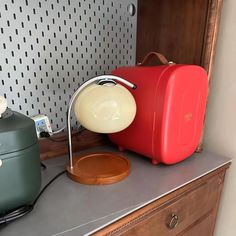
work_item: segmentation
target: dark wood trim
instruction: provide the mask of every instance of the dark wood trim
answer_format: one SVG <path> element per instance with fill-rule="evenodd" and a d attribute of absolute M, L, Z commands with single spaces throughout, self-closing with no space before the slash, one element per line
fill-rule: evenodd
<path fill-rule="evenodd" d="M 166 56 L 166 58 L 179 64 L 194 64 L 201 65 L 201 60 L 203 47 L 206 30 L 210 30 L 206 26 L 206 21 L 208 13 L 208 2 L 211 0 L 180 0 L 176 1 L 168 0 L 138 0 L 138 10 L 137 43 L 136 58 L 137 62 L 141 62 L 145 55 L 151 51 L 159 52 Z M 157 65 L 159 64 L 155 61 L 150 65 Z"/>
<path fill-rule="evenodd" d="M 205 68 L 208 73 L 209 79 L 210 80 L 212 76 L 212 71 L 214 63 L 214 59 L 216 50 L 217 37 L 218 35 L 222 8 L 223 0 L 209 0 L 208 9 L 208 13 L 206 21 L 206 27 L 203 45 L 203 50 L 202 54 L 201 65 Z"/>
<path fill-rule="evenodd" d="M 213 69 L 216 50 L 216 46 L 219 29 L 221 14 L 223 2 L 223 0 L 209 0 L 208 7 L 208 13 L 206 21 L 206 25 L 205 34 L 204 38 L 202 55 L 201 64 L 206 70 L 208 74 L 208 78 L 209 82 L 209 84 L 212 78 L 212 73 Z M 202 145 L 204 133 L 204 129 L 203 129 L 200 141 L 198 146 L 197 151 L 198 152 L 202 150 Z"/>
<path fill-rule="evenodd" d="M 220 185 L 218 190 L 219 192 L 217 201 L 216 206 L 214 209 L 213 215 L 214 219 L 213 221 L 214 223 L 212 225 L 212 232 L 214 233 L 215 226 L 218 212 L 219 207 L 220 203 L 220 199 L 221 199 L 222 192 L 224 185 L 225 176 L 226 172 L 222 172 L 220 177 L 219 180 L 219 185 Z M 228 168 L 230 165 L 229 163 Z"/>
<path fill-rule="evenodd" d="M 66 133 L 62 133 L 60 134 L 54 135 L 50 138 L 44 138 L 39 140 L 40 152 L 40 156 L 41 160 L 44 160 L 57 157 L 64 155 L 68 153 L 68 142 L 67 135 Z M 74 152 L 82 150 L 93 147 L 105 145 L 110 143 L 106 135 L 99 134 L 86 130 L 79 133 L 74 133 L 73 136 L 72 140 L 73 146 L 73 150 Z"/>

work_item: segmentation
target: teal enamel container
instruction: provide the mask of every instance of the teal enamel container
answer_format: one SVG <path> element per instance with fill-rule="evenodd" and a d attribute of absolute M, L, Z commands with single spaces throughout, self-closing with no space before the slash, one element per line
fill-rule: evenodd
<path fill-rule="evenodd" d="M 0 215 L 4 214 L 21 206 L 31 204 L 39 193 L 41 184 L 41 178 L 40 159 L 38 141 L 36 134 L 34 121 L 23 114 L 7 109 L 7 110 L 0 119 Z"/>

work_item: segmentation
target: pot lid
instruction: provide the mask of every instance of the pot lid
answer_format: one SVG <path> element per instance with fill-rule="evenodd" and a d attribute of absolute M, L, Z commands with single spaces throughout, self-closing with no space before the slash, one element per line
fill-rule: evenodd
<path fill-rule="evenodd" d="M 0 118 L 0 155 L 9 153 L 21 150 L 26 148 L 36 143 L 37 142 L 37 138 L 36 134 L 34 121 L 28 117 L 20 113 L 8 109 L 5 115 Z"/>

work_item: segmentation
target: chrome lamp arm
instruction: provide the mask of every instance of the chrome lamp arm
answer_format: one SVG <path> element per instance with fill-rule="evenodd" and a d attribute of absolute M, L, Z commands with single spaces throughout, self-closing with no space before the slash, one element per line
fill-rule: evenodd
<path fill-rule="evenodd" d="M 71 113 L 74 102 L 81 91 L 88 85 L 97 81 L 103 80 L 116 80 L 132 88 L 132 89 L 136 89 L 136 85 L 124 79 L 117 76 L 111 75 L 103 75 L 101 76 L 93 77 L 85 82 L 75 91 L 70 100 L 67 113 L 67 127 L 68 131 L 69 149 L 69 160 L 70 164 L 69 166 L 72 170 L 73 166 L 73 154 L 72 145 L 71 126 Z"/>

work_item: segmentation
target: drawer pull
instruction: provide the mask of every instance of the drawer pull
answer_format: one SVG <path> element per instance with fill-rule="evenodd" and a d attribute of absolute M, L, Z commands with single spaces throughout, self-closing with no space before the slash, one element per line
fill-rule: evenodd
<path fill-rule="evenodd" d="M 169 229 L 174 229 L 178 224 L 179 217 L 177 215 L 173 214 L 170 216 L 170 219 L 167 225 Z"/>

